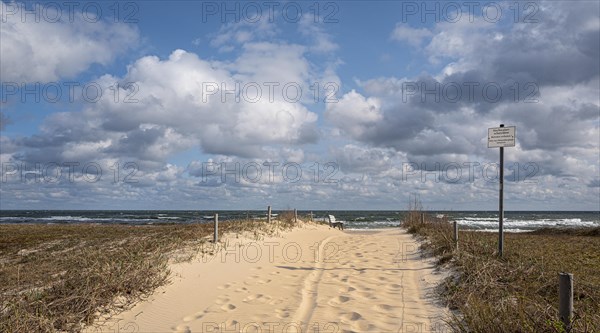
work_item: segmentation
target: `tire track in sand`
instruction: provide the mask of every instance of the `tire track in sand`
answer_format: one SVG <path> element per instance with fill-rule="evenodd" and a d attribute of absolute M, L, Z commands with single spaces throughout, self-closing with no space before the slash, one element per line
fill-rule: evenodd
<path fill-rule="evenodd" d="M 301 292 L 301 302 L 294 315 L 294 322 L 299 324 L 302 328 L 302 332 L 307 331 L 314 310 L 317 306 L 317 292 L 319 283 L 323 274 L 324 262 L 323 258 L 325 254 L 324 248 L 329 241 L 338 236 L 331 236 L 321 241 L 318 250 L 319 257 L 314 258 L 316 264 L 312 267 L 312 271 L 304 280 Z"/>

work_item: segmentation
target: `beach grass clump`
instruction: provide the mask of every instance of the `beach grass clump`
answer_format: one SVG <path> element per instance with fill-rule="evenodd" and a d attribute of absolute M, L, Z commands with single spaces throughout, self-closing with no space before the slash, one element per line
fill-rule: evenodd
<path fill-rule="evenodd" d="M 278 216 L 277 220 L 281 223 L 284 228 L 290 228 L 295 226 L 296 224 L 296 217 L 295 219 L 296 213 L 292 210 L 285 210 L 287 211 L 282 211 Z"/>
<path fill-rule="evenodd" d="M 558 272 L 568 272 L 574 274 L 574 315 L 571 332 L 600 332 L 600 228 L 572 229 L 549 229 L 528 233 L 505 233 L 503 258 L 497 253 L 498 233 L 460 231 L 458 251 L 454 246 L 452 225 L 444 220 L 437 220 L 427 217 L 425 223 L 407 220 L 403 226 L 425 240 L 423 248 L 435 254 L 456 273 L 443 282 L 443 296 L 452 310 L 457 310 L 449 321 L 449 325 L 453 332 L 565 332 L 564 328 L 558 317 Z"/>
<path fill-rule="evenodd" d="M 124 309 L 136 301 L 147 296 L 155 289 L 170 282 L 169 263 L 192 259 L 206 250 L 206 243 L 212 239 L 213 223 L 184 224 L 163 224 L 137 226 L 125 225 L 0 225 L 0 332 L 78 332 L 100 315 Z M 219 223 L 219 234 L 236 234 L 253 233 L 257 235 L 270 235 L 293 227 L 293 220 L 269 224 L 264 221 L 232 221 Z"/>
<path fill-rule="evenodd" d="M 210 232 L 207 227 L 188 226 L 180 227 L 172 225 L 154 226 L 144 226 L 58 225 L 0 225 L 0 291 L 2 298 L 0 317 L 0 332 L 37 332 L 76 331 L 93 320 L 97 311 L 108 311 L 115 300 L 120 300 L 122 306 L 145 295 L 168 281 L 168 253 L 193 241 Z"/>

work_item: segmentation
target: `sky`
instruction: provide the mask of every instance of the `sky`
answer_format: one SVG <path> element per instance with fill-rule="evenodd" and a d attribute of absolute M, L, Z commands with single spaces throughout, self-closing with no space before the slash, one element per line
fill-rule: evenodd
<path fill-rule="evenodd" d="M 327 210 L 406 209 L 411 198 L 418 196 L 426 210 L 494 210 L 498 209 L 499 148 L 488 148 L 488 129 L 503 125 L 516 127 L 515 145 L 504 149 L 504 210 L 600 210 L 600 4 L 596 1 L 213 1 L 89 1 L 17 2 L 1 1 L 0 46 L 0 209 L 241 209 L 323 209 Z"/>

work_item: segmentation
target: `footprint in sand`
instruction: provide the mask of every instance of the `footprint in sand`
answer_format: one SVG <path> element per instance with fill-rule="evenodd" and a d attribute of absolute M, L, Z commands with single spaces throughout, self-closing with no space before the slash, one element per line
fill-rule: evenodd
<path fill-rule="evenodd" d="M 362 291 L 371 291 L 375 289 L 368 287 L 367 286 L 363 284 L 364 285 L 359 285 L 358 288 Z"/>
<path fill-rule="evenodd" d="M 276 316 L 281 319 L 284 319 L 290 317 L 290 310 L 288 309 L 275 309 Z"/>
<path fill-rule="evenodd" d="M 349 301 L 350 301 L 350 297 L 346 296 L 338 296 L 338 297 L 331 299 L 328 303 L 329 305 L 334 306 L 338 306 Z"/>
<path fill-rule="evenodd" d="M 362 317 L 362 315 L 360 313 L 356 312 L 352 312 L 344 314 L 341 316 L 342 322 L 347 322 L 345 323 L 356 321 L 361 319 Z"/>
<path fill-rule="evenodd" d="M 227 304 L 223 304 L 225 305 L 221 306 L 221 310 L 228 312 L 234 311 L 237 307 L 233 304 L 229 303 Z"/>
<path fill-rule="evenodd" d="M 246 293 L 250 291 L 245 287 L 241 287 L 241 288 L 236 289 L 235 292 L 244 292 Z"/>
<path fill-rule="evenodd" d="M 189 326 L 183 325 L 178 325 L 174 330 L 174 332 L 179 333 L 191 333 L 191 328 L 190 330 Z"/>
<path fill-rule="evenodd" d="M 205 311 L 201 311 L 191 315 L 187 316 L 183 318 L 183 321 L 187 323 L 188 322 L 189 322 L 202 318 L 206 313 Z"/>
<path fill-rule="evenodd" d="M 383 312 L 391 312 L 398 308 L 397 306 L 394 306 L 386 304 L 377 304 L 379 305 L 375 305 L 374 308 L 376 311 Z"/>
<path fill-rule="evenodd" d="M 221 290 L 230 288 L 234 283 L 228 283 L 217 287 L 217 289 L 221 289 Z"/>
<path fill-rule="evenodd" d="M 373 293 L 369 292 L 358 292 L 358 295 L 364 298 L 369 299 L 377 299 L 377 298 Z"/>
<path fill-rule="evenodd" d="M 232 304 L 229 303 L 230 299 L 224 296 L 219 296 L 216 300 L 214 305 L 212 305 L 205 309 L 204 313 L 220 313 L 234 310 L 236 307 Z M 232 306 L 233 308 L 230 307 Z"/>
<path fill-rule="evenodd" d="M 226 296 L 219 296 L 215 302 L 216 304 L 221 305 L 226 303 L 229 302 L 230 299 Z"/>
<path fill-rule="evenodd" d="M 236 332 L 239 331 L 240 327 L 239 322 L 233 319 L 229 319 L 222 323 L 221 330 L 222 328 L 223 332 L 232 331 Z"/>
<path fill-rule="evenodd" d="M 366 269 L 364 268 L 355 268 L 353 272 L 351 273 L 354 275 L 360 275 L 366 273 Z"/>
<path fill-rule="evenodd" d="M 389 290 L 391 290 L 395 291 L 399 290 L 403 288 L 402 285 L 394 283 L 392 283 L 387 286 Z"/>
<path fill-rule="evenodd" d="M 340 294 L 341 293 L 346 292 L 352 292 L 356 290 L 356 288 L 352 287 L 343 287 L 339 289 Z"/>
<path fill-rule="evenodd" d="M 268 295 L 258 294 L 253 294 L 255 295 L 250 295 L 243 299 L 243 302 L 251 304 L 263 304 L 268 302 L 272 300 L 272 297 Z"/>

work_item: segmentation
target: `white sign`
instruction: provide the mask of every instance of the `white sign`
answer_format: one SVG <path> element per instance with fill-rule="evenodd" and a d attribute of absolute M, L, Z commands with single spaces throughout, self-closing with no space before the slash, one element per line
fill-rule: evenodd
<path fill-rule="evenodd" d="M 509 147 L 515 147 L 515 140 L 516 126 L 510 126 L 508 127 L 504 127 L 488 128 L 488 148 Z"/>

